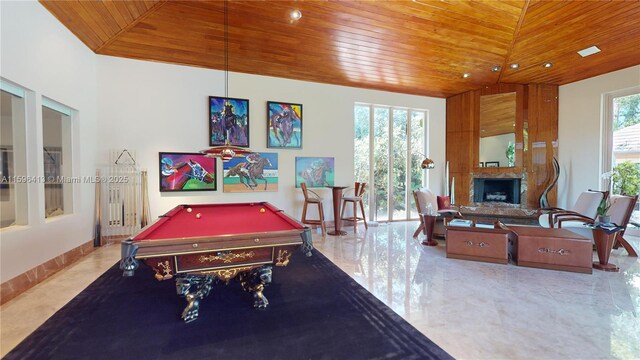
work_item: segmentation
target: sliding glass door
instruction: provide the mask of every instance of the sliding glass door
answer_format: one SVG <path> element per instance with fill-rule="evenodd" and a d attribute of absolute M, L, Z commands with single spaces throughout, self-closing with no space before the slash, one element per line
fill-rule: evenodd
<path fill-rule="evenodd" d="M 424 181 L 420 164 L 426 152 L 426 111 L 356 103 L 354 111 L 355 140 L 354 150 L 355 180 L 369 183 L 365 207 L 368 217 L 374 221 L 386 221 L 416 219 L 417 215 L 412 198 L 412 191 L 422 186 Z"/>

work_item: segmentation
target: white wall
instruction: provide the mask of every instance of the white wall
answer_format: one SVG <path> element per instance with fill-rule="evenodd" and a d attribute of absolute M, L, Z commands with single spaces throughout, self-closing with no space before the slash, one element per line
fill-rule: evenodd
<path fill-rule="evenodd" d="M 75 109 L 78 113 L 74 130 L 74 176 L 90 176 L 95 174 L 96 152 L 96 56 L 36 1 L 16 2 L 0 1 L 1 22 L 0 76 L 20 85 L 28 90 L 27 99 L 27 174 L 21 175 L 37 176 L 43 174 L 42 163 L 42 119 L 41 100 L 44 96 Z M 94 184 L 74 184 L 74 213 L 44 220 L 44 184 L 29 184 L 28 212 L 28 225 L 12 227 L 0 230 L 0 282 L 6 281 L 92 239 Z"/>
<path fill-rule="evenodd" d="M 599 189 L 601 171 L 600 166 L 602 137 L 603 105 L 602 99 L 605 94 L 629 88 L 640 85 L 640 65 L 565 85 L 559 87 L 559 162 L 561 166 L 561 172 L 558 184 L 558 203 L 560 207 L 572 206 L 580 193 L 588 189 Z"/>
<path fill-rule="evenodd" d="M 498 161 L 500 167 L 508 167 L 508 160 L 506 155 L 506 151 L 509 143 L 515 143 L 515 136 L 514 132 L 509 134 L 496 135 L 494 136 L 480 138 L 480 152 L 479 161 L 481 162 L 494 161 L 492 162 Z"/>
<path fill-rule="evenodd" d="M 296 156 L 312 156 L 335 157 L 335 184 L 353 184 L 353 107 L 355 102 L 360 102 L 423 109 L 429 110 L 430 157 L 437 163 L 436 168 L 427 172 L 431 188 L 443 193 L 445 145 L 445 100 L 441 99 L 353 88 L 247 74 L 229 73 L 229 97 L 249 99 L 250 119 L 250 148 L 255 151 L 274 152 L 279 153 L 279 192 L 223 193 L 222 188 L 222 163 L 218 159 L 218 192 L 160 193 L 158 189 L 158 151 L 193 152 L 208 148 L 208 96 L 224 96 L 224 73 L 220 71 L 103 56 L 98 56 L 98 108 L 100 143 L 100 161 L 106 163 L 109 149 L 128 149 L 137 151 L 138 162 L 149 171 L 149 187 L 151 214 L 153 219 L 178 204 L 193 203 L 268 201 L 296 217 L 301 216 L 302 192 L 294 187 L 294 162 Z M 303 104 L 303 150 L 270 149 L 266 147 L 267 122 L 266 104 L 268 100 Z M 332 219 L 330 189 L 316 189 L 326 198 L 325 206 L 326 218 Z"/>

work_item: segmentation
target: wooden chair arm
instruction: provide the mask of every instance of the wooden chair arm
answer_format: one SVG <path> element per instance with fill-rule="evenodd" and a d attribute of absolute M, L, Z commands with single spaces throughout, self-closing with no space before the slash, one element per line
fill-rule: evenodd
<path fill-rule="evenodd" d="M 547 207 L 545 208 L 541 208 L 537 209 L 537 213 L 540 214 L 547 212 L 562 211 L 566 210 L 561 208 L 555 207 Z"/>
<path fill-rule="evenodd" d="M 563 222 L 574 221 L 581 221 L 579 222 L 594 224 L 595 220 L 586 216 L 582 215 L 576 215 L 578 216 L 570 215 L 566 216 L 568 217 L 562 217 L 561 219 L 557 219 L 558 228 L 561 228 Z"/>

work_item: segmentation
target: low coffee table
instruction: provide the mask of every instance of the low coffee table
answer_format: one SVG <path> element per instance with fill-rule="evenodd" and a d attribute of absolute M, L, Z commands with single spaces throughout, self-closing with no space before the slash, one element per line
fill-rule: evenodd
<path fill-rule="evenodd" d="M 510 250 L 512 257 L 518 266 L 523 266 L 586 273 L 592 273 L 593 249 L 592 240 L 565 229 L 518 226 L 508 226 L 517 236 L 516 244 Z"/>

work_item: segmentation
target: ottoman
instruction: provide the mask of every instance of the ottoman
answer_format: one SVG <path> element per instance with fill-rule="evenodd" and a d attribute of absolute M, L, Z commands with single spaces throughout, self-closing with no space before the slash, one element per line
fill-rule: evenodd
<path fill-rule="evenodd" d="M 585 273 L 592 273 L 593 248 L 591 239 L 586 238 L 566 229 L 518 226 L 509 226 L 516 236 L 515 244 L 510 245 L 510 253 L 512 258 L 518 266 L 522 266 Z"/>

